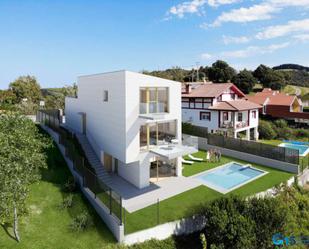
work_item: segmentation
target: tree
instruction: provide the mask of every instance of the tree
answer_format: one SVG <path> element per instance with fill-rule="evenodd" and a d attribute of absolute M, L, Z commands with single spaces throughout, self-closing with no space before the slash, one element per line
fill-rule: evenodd
<path fill-rule="evenodd" d="M 31 76 L 27 75 L 29 76 L 22 76 L 18 78 L 13 82 L 10 83 L 9 87 L 16 96 L 18 104 L 19 103 L 24 99 L 27 99 L 27 101 L 37 104 L 41 98 L 41 91 L 40 86 L 35 77 Z"/>
<path fill-rule="evenodd" d="M 262 82 L 265 75 L 267 71 L 268 70 L 272 69 L 262 64 L 260 65 L 254 70 L 253 75 L 259 82 Z"/>
<path fill-rule="evenodd" d="M 281 72 L 272 70 L 273 69 L 268 69 L 265 73 L 264 77 L 262 78 L 261 82 L 264 88 L 265 87 L 270 88 L 274 90 L 281 90 L 286 84 L 286 82 L 284 76 Z"/>
<path fill-rule="evenodd" d="M 274 139 L 277 135 L 274 129 L 270 123 L 270 122 L 265 121 L 260 119 L 258 129 L 260 138 L 265 139 Z"/>
<path fill-rule="evenodd" d="M 245 69 L 241 71 L 232 79 L 232 82 L 241 90 L 245 93 L 247 93 L 251 92 L 254 86 L 257 82 L 256 78 L 253 76 L 252 72 Z"/>
<path fill-rule="evenodd" d="M 17 241 L 20 241 L 20 237 L 18 229 L 18 219 L 26 210 L 26 200 L 28 196 L 30 184 L 38 180 L 40 175 L 40 169 L 46 167 L 46 159 L 43 152 L 46 145 L 46 142 L 39 133 L 35 125 L 32 121 L 25 117 L 17 114 L 8 113 L 0 115 L 0 188 L 1 192 L 0 197 L 0 223 L 13 223 L 14 233 Z"/>
<path fill-rule="evenodd" d="M 236 74 L 236 73 L 235 69 L 234 69 L 228 65 L 228 63 L 224 61 L 219 60 L 214 63 L 213 63 L 211 68 L 208 69 L 208 74 L 209 80 L 210 80 L 216 83 L 221 83 L 231 81 L 232 79 Z"/>

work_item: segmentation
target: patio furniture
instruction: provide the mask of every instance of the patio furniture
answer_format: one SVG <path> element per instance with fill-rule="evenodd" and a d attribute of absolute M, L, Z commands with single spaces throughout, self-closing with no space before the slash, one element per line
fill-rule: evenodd
<path fill-rule="evenodd" d="M 195 162 L 187 160 L 186 160 L 182 158 L 181 157 L 181 161 L 182 163 L 191 165 Z"/>
<path fill-rule="evenodd" d="M 201 158 L 194 157 L 193 155 L 189 154 L 188 156 L 191 160 L 201 162 L 204 160 Z"/>

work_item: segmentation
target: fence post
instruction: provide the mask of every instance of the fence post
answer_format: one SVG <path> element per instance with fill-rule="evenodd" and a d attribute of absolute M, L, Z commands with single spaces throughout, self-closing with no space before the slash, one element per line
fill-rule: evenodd
<path fill-rule="evenodd" d="M 112 214 L 112 191 L 110 187 L 109 189 L 109 204 L 110 214 Z"/>
<path fill-rule="evenodd" d="M 119 196 L 120 200 L 120 225 L 122 225 L 122 220 L 123 222 L 122 217 L 122 198 L 123 197 Z"/>
<path fill-rule="evenodd" d="M 160 213 L 159 212 L 159 197 L 157 200 L 157 223 L 158 225 L 160 221 L 159 218 Z"/>

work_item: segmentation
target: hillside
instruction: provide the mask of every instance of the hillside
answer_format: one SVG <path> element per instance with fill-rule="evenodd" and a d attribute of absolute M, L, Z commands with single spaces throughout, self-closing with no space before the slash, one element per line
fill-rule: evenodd
<path fill-rule="evenodd" d="M 309 67 L 304 66 L 296 64 L 284 64 L 277 66 L 273 67 L 274 70 L 296 70 L 309 72 Z"/>

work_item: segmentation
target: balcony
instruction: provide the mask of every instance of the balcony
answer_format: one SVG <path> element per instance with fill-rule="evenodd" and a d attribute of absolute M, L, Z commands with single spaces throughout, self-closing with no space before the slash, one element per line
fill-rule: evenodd
<path fill-rule="evenodd" d="M 237 121 L 236 120 L 235 125 L 234 127 L 234 122 L 232 121 L 225 121 L 221 122 L 219 128 L 228 129 L 234 129 L 235 127 L 235 130 L 238 129 L 244 128 L 249 126 L 249 122 L 248 120 L 246 121 Z"/>

